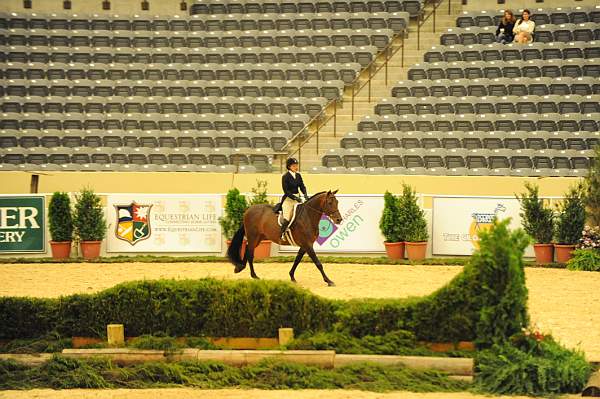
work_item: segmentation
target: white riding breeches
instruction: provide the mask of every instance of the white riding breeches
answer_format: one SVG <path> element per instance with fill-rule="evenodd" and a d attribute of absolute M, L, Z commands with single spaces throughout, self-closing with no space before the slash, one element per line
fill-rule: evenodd
<path fill-rule="evenodd" d="M 283 216 L 287 221 L 291 220 L 294 207 L 297 203 L 298 202 L 290 198 L 286 198 L 283 202 L 282 204 L 282 208 Z"/>

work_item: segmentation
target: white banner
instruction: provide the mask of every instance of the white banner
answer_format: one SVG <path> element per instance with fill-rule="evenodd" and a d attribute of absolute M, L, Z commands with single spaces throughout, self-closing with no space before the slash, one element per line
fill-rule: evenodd
<path fill-rule="evenodd" d="M 433 224 L 432 251 L 434 255 L 471 255 L 478 247 L 478 235 L 480 231 L 489 229 L 495 216 L 500 220 L 511 218 L 510 228 L 521 228 L 520 203 L 514 198 L 475 198 L 453 197 L 433 197 Z M 527 248 L 525 256 L 533 256 L 532 248 Z"/>
<path fill-rule="evenodd" d="M 221 216 L 221 195 L 169 195 L 119 194 L 117 195 L 108 195 L 107 212 L 107 223 L 108 227 L 107 242 L 107 252 L 221 252 L 221 229 L 217 219 Z"/>
<path fill-rule="evenodd" d="M 385 252 L 384 239 L 379 230 L 379 223 L 384 205 L 383 196 L 337 195 L 338 208 L 343 218 L 341 225 L 335 225 L 327 216 L 323 215 L 319 224 L 319 235 L 313 246 L 316 252 Z M 297 247 L 287 246 L 281 246 L 281 251 L 297 251 Z"/>

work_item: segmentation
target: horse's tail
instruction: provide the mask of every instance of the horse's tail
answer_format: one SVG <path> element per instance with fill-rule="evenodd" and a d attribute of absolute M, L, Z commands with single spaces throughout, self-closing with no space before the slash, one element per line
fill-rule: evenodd
<path fill-rule="evenodd" d="M 240 254 L 243 243 L 245 232 L 244 226 L 243 224 L 233 237 L 230 245 L 227 252 L 227 255 L 230 262 L 235 265 L 235 272 L 238 273 L 245 268 L 246 260 L 241 258 Z"/>

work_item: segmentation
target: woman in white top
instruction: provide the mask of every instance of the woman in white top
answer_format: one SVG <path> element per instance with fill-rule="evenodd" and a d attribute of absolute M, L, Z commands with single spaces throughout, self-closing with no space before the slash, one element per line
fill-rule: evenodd
<path fill-rule="evenodd" d="M 517 20 L 513 29 L 514 37 L 514 42 L 522 44 L 532 43 L 533 39 L 533 32 L 535 28 L 535 22 L 530 19 L 530 11 L 524 8 L 521 19 Z"/>

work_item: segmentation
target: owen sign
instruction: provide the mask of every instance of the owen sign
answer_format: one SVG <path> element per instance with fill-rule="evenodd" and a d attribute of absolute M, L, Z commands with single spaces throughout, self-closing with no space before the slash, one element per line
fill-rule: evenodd
<path fill-rule="evenodd" d="M 0 196 L 0 253 L 33 252 L 45 252 L 45 209 L 43 196 Z"/>

